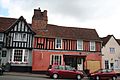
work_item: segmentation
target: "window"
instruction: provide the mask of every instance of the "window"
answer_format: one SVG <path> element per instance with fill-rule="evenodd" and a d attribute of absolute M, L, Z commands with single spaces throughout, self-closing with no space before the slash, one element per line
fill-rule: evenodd
<path fill-rule="evenodd" d="M 109 69 L 109 61 L 107 60 L 105 60 L 105 69 Z"/>
<path fill-rule="evenodd" d="M 28 61 L 28 50 L 22 49 L 13 49 L 12 56 L 11 58 L 13 58 L 9 60 L 12 60 L 10 61 L 14 63 L 15 62 L 22 63 L 23 62 L 24 63 Z"/>
<path fill-rule="evenodd" d="M 14 33 L 14 41 L 27 41 L 27 34 L 23 33 Z"/>
<path fill-rule="evenodd" d="M 51 55 L 50 64 L 53 65 L 61 65 L 62 63 L 62 55 Z"/>
<path fill-rule="evenodd" d="M 3 50 L 2 53 L 2 57 L 6 57 L 7 51 Z"/>
<path fill-rule="evenodd" d="M 58 38 L 56 38 L 55 43 L 55 48 L 57 49 L 61 49 L 62 47 L 62 39 Z"/>
<path fill-rule="evenodd" d="M 110 53 L 115 53 L 115 48 L 110 48 Z"/>
<path fill-rule="evenodd" d="M 83 41 L 82 40 L 78 40 L 77 43 L 77 50 L 83 50 Z"/>
<path fill-rule="evenodd" d="M 90 42 L 90 51 L 95 51 L 95 42 L 91 41 L 93 42 Z"/>
<path fill-rule="evenodd" d="M 3 33 L 0 33 L 0 41 L 3 41 Z"/>

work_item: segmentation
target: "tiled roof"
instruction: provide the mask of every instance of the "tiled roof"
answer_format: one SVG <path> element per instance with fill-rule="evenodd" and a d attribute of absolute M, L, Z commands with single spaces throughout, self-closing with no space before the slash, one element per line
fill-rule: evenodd
<path fill-rule="evenodd" d="M 53 37 L 59 37 L 65 39 L 63 38 L 68 39 L 66 38 L 71 39 L 78 39 L 91 40 L 95 40 L 100 41 L 100 39 L 95 29 L 80 28 L 70 27 L 61 26 L 49 24 L 47 24 L 46 29 L 47 30 L 39 30 L 35 31 L 37 35 L 38 36 Z"/>
<path fill-rule="evenodd" d="M 109 40 L 113 35 L 108 35 L 108 36 L 101 38 L 102 42 L 102 45 L 105 46 Z"/>
<path fill-rule="evenodd" d="M 17 19 L 13 18 L 10 18 L 0 17 L 0 32 L 3 32 L 7 30 Z"/>
<path fill-rule="evenodd" d="M 32 29 L 37 35 L 38 36 L 51 37 L 52 38 L 59 37 L 65 39 L 77 39 L 92 40 L 101 41 L 95 29 L 80 28 L 70 27 L 61 26 L 49 24 L 47 24 L 46 29 L 47 30 L 36 30 Z M 10 18 L 0 17 L 0 32 L 3 32 L 7 30 L 17 19 L 13 18 Z M 29 24 L 30 26 L 32 25 L 30 24 Z"/>
<path fill-rule="evenodd" d="M 116 39 L 119 45 L 120 45 L 120 39 Z"/>

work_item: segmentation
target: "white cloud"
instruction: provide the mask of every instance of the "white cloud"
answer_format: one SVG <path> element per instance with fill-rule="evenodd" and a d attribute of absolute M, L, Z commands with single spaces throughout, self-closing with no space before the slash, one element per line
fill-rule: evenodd
<path fill-rule="evenodd" d="M 120 38 L 120 34 L 119 30 L 120 22 L 119 24 L 120 18 L 120 0 L 51 0 L 28 0 L 30 1 L 24 0 L 2 0 L 2 5 L 3 7 L 8 9 L 9 17 L 14 17 L 18 18 L 22 15 L 23 16 L 27 19 L 28 22 L 31 22 L 31 19 L 33 14 L 33 10 L 36 8 L 40 7 L 42 10 L 47 9 L 48 11 L 48 22 L 53 24 L 69 26 L 82 27 L 95 28 L 98 32 L 100 36 L 105 36 L 109 34 L 113 34 L 116 37 Z"/>

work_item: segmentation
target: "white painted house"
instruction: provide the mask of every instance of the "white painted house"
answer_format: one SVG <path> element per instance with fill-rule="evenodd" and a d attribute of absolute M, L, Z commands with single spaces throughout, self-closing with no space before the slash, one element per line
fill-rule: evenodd
<path fill-rule="evenodd" d="M 102 68 L 109 69 L 113 69 L 118 73 L 120 73 L 120 44 L 118 39 L 116 39 L 113 35 L 109 35 L 106 37 L 101 38 L 103 42 L 102 47 L 103 45 L 102 50 L 102 55 L 103 53 L 102 60 Z"/>

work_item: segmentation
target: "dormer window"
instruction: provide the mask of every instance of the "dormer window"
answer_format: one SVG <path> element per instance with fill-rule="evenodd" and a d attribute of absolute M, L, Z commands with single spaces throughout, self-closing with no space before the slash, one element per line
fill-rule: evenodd
<path fill-rule="evenodd" d="M 55 48 L 58 49 L 62 49 L 62 39 L 60 38 L 56 38 L 55 41 Z"/>
<path fill-rule="evenodd" d="M 3 41 L 3 35 L 4 37 L 3 33 L 0 33 L 0 41 Z"/>

